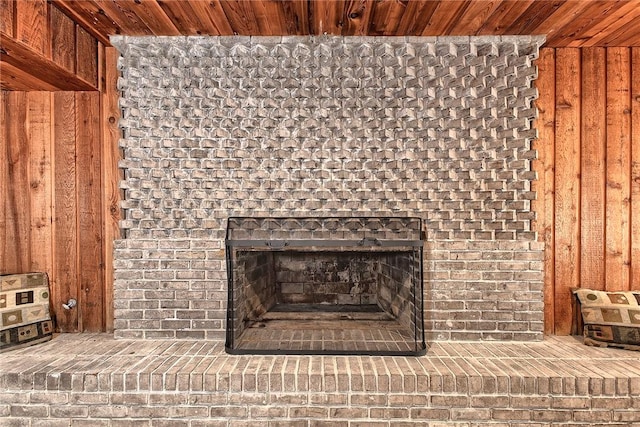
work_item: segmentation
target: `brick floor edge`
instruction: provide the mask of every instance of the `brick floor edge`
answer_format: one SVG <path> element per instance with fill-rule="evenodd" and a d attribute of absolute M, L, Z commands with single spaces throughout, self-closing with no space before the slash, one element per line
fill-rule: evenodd
<path fill-rule="evenodd" d="M 467 426 L 640 425 L 640 363 L 635 352 L 587 347 L 574 337 L 549 337 L 541 342 L 437 342 L 431 344 L 426 357 L 259 356 L 233 356 L 225 354 L 220 342 L 173 340 L 115 340 L 108 334 L 62 334 L 45 344 L 3 353 L 0 359 L 0 426 L 234 426 L 433 426 L 444 425 Z"/>

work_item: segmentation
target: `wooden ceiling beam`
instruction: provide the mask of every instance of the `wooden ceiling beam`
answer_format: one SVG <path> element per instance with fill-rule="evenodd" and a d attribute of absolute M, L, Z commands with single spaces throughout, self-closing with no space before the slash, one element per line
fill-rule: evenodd
<path fill-rule="evenodd" d="M 60 89 L 53 85 L 52 85 L 33 76 L 23 70 L 3 61 L 0 61 L 0 65 L 2 73 L 0 77 L 0 90 L 27 91 L 32 91 L 36 90 L 43 91 L 55 91 Z"/>
<path fill-rule="evenodd" d="M 94 16 L 87 8 L 92 1 L 82 1 L 82 2 L 67 0 L 51 0 L 52 4 L 59 9 L 84 28 L 99 41 L 105 45 L 110 47 L 109 35 L 117 34 L 116 29 L 113 24 L 108 24 L 109 19 L 98 14 Z"/>
<path fill-rule="evenodd" d="M 32 50 L 25 45 L 9 37 L 0 32 L 0 45 L 2 48 L 0 52 L 0 65 L 4 74 L 5 70 L 17 75 L 16 69 L 31 76 L 34 80 L 28 80 L 35 82 L 40 81 L 47 85 L 37 85 L 38 89 L 43 90 L 47 86 L 49 91 L 53 89 L 62 90 L 94 91 L 98 88 L 93 84 L 79 77 L 79 76 Z"/>

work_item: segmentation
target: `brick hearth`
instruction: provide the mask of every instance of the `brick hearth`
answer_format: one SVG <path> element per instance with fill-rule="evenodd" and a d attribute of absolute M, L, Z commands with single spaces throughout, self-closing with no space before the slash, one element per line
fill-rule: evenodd
<path fill-rule="evenodd" d="M 315 356 L 235 356 L 224 354 L 222 341 L 181 340 L 138 340 L 114 339 L 109 335 L 63 334 L 44 344 L 3 354 L 0 360 L 0 426 L 146 426 L 196 427 L 205 426 L 328 426 L 332 427 L 385 426 L 559 426 L 640 425 L 640 370 L 636 352 L 588 347 L 571 337 L 553 337 L 534 343 L 480 342 L 434 342 L 425 357 Z"/>

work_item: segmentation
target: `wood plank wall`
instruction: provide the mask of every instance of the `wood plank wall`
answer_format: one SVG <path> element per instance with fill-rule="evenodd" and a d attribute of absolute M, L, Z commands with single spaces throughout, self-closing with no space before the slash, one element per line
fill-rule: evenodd
<path fill-rule="evenodd" d="M 104 293 L 101 221 L 101 186 L 99 160 L 100 134 L 92 131 L 98 127 L 99 113 L 99 94 L 95 92 L 1 92 L 4 109 L 4 135 L 0 153 L 0 192 L 6 202 L 0 213 L 0 227 L 3 231 L 3 246 L 0 251 L 0 273 L 20 273 L 32 271 L 46 271 L 50 276 L 52 314 L 56 315 L 58 328 L 63 332 L 88 331 L 100 331 L 104 329 L 103 315 L 94 315 L 84 308 L 95 308 L 96 300 L 101 301 Z M 78 299 L 79 309 L 63 310 L 61 305 L 70 298 Z"/>
<path fill-rule="evenodd" d="M 533 184 L 539 198 L 534 203 L 537 219 L 534 225 L 545 245 L 545 331 L 549 334 L 569 334 L 571 327 L 571 287 L 615 290 L 640 289 L 640 48 L 543 48 L 538 63 L 539 117 L 536 123 L 540 137 L 535 143 L 540 158 L 533 164 L 539 179 Z M 118 148 L 116 66 L 117 53 L 114 48 L 100 49 L 102 92 L 2 92 L 0 96 L 0 199 L 4 201 L 0 214 L 0 273 L 45 270 L 52 279 L 52 307 L 61 331 L 95 331 L 112 329 L 112 241 L 119 234 Z M 63 311 L 60 304 L 70 297 L 76 297 L 81 304 L 77 311 Z"/>
<path fill-rule="evenodd" d="M 538 217 L 534 226 L 545 246 L 545 333 L 565 335 L 570 333 L 572 320 L 572 286 L 615 291 L 640 289 L 640 48 L 610 47 L 542 49 L 538 63 L 539 77 L 536 83 L 540 94 L 537 104 L 539 111 L 537 123 L 539 138 L 535 143 L 539 156 L 534 165 L 539 179 L 534 185 L 539 197 L 533 205 Z"/>
<path fill-rule="evenodd" d="M 82 92 L 0 91 L 0 199 L 4 201 L 0 208 L 0 274 L 9 274 L 42 271 L 49 273 L 51 289 L 51 310 L 56 319 L 57 329 L 62 332 L 113 330 L 113 285 L 112 262 L 113 240 L 118 237 L 119 205 L 118 138 L 117 74 L 116 63 L 118 54 L 114 48 L 102 49 L 102 92 Z M 78 300 L 77 308 L 67 311 L 61 307 L 70 297 Z"/>
<path fill-rule="evenodd" d="M 89 91 L 98 89 L 98 53 L 102 44 L 82 27 L 46 0 L 17 1 L 13 0 L 0 0 L 0 44 L 2 51 L 0 58 L 0 88 L 6 90 L 82 90 Z"/>

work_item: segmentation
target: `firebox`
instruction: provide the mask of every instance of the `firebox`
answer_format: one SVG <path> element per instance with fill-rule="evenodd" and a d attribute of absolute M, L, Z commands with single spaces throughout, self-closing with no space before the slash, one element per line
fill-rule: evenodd
<path fill-rule="evenodd" d="M 226 337 L 226 352 L 234 354 L 337 354 L 362 355 L 421 355 L 426 353 L 423 310 L 423 232 L 421 219 L 410 217 L 367 217 L 277 218 L 233 217 L 228 219 L 226 234 L 226 254 L 228 281 L 228 295 Z"/>

